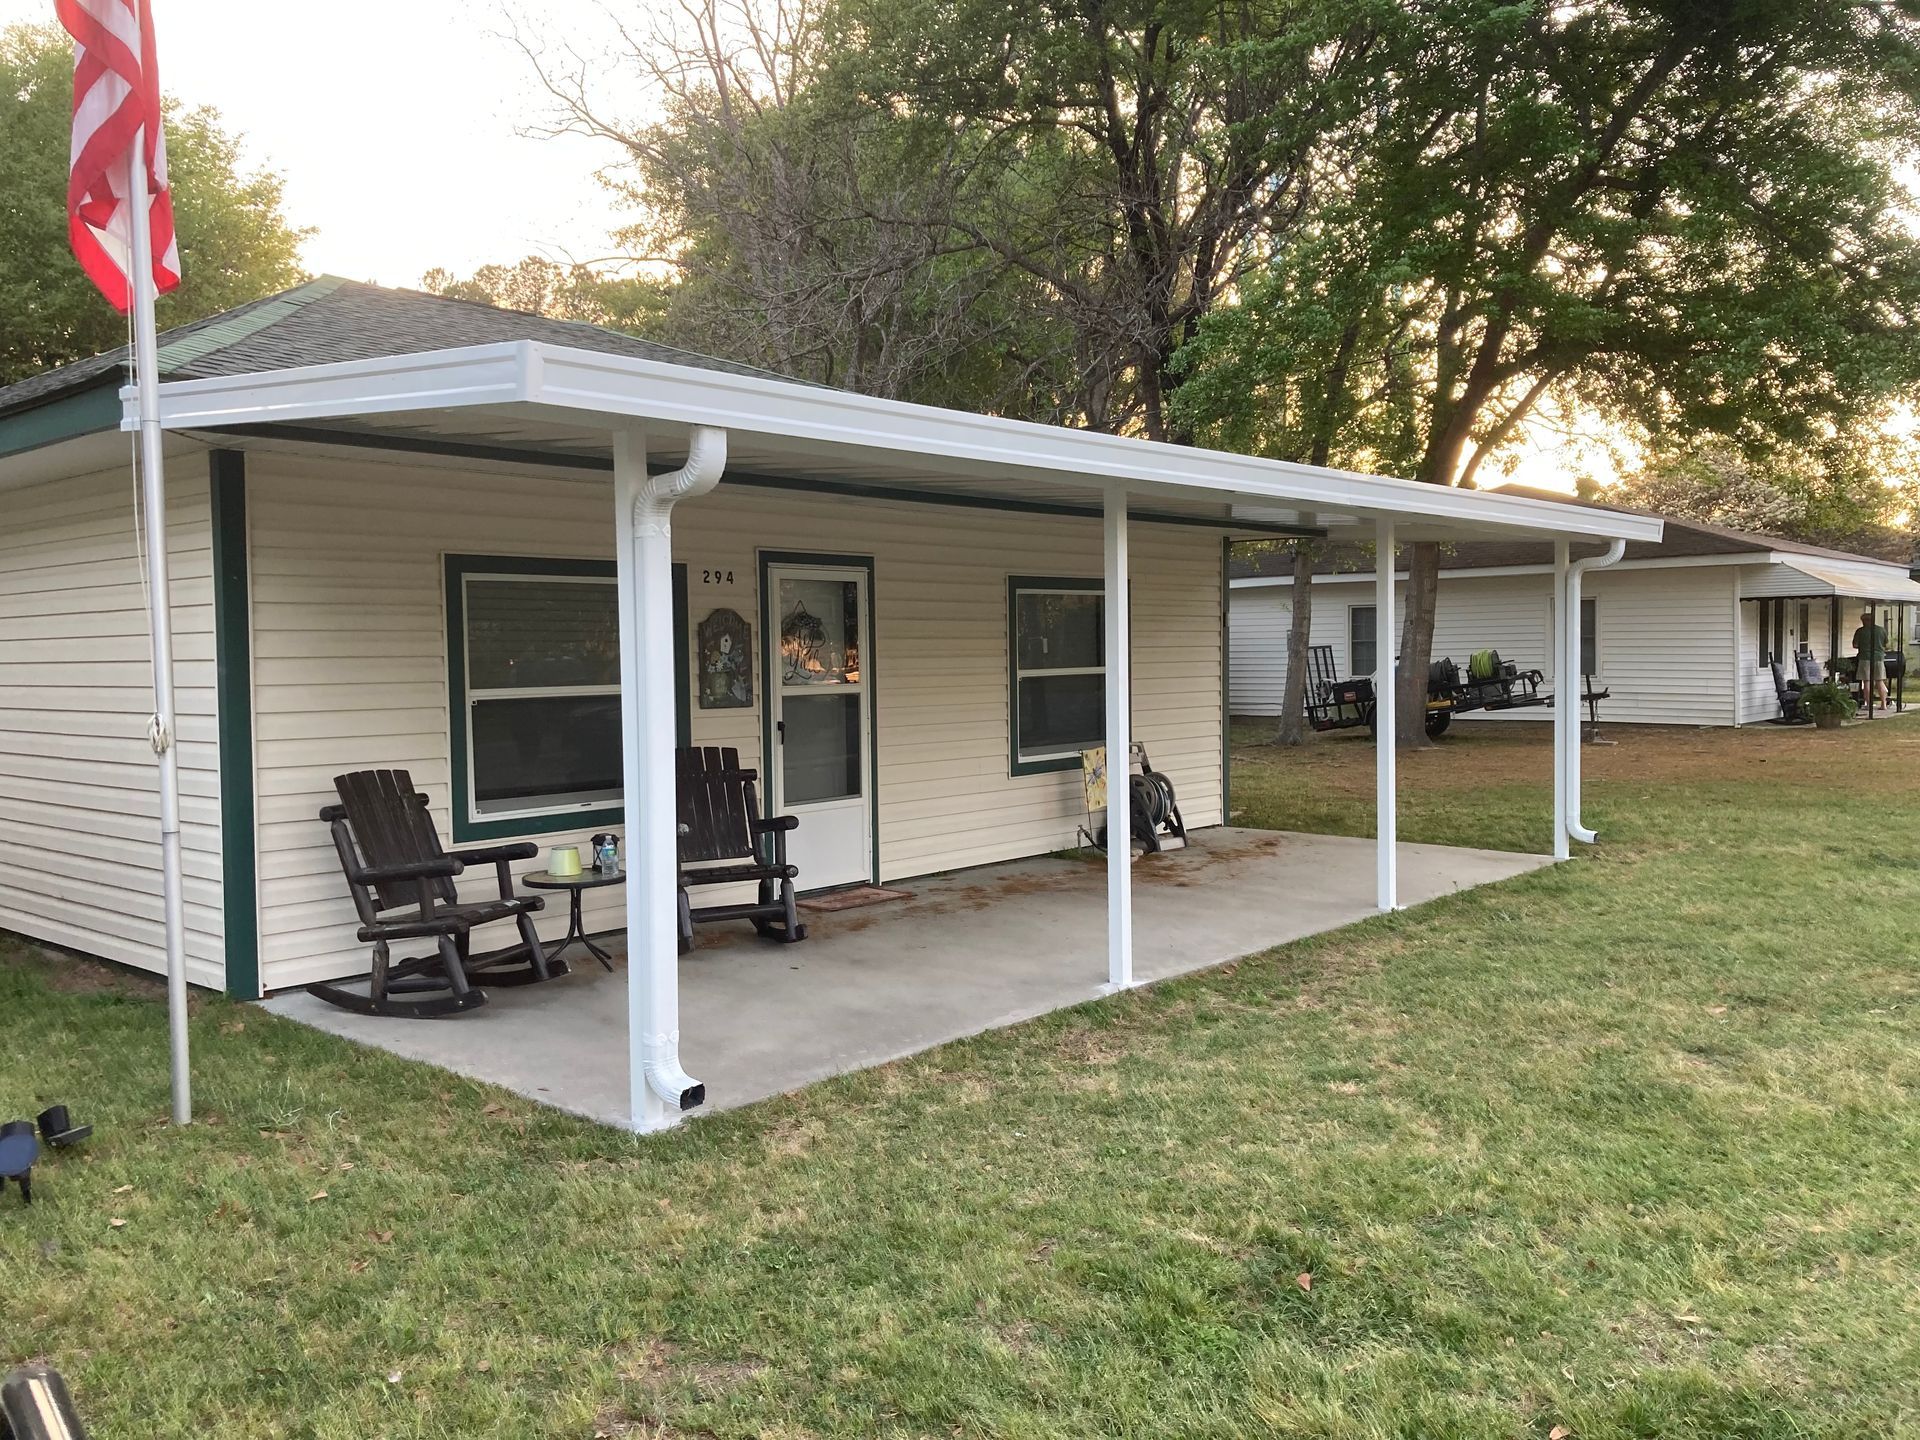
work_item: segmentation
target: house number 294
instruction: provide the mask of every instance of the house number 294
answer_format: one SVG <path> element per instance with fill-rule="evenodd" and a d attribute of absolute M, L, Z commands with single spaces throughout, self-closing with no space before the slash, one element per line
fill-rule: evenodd
<path fill-rule="evenodd" d="M 734 572 L 730 569 L 702 569 L 702 583 L 708 585 L 734 585 Z"/>

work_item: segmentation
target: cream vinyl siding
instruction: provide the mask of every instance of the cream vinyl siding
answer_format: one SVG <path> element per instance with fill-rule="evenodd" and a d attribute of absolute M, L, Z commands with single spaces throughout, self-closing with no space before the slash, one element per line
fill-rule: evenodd
<path fill-rule="evenodd" d="M 1600 709 L 1602 721 L 1712 725 L 1734 721 L 1735 567 L 1701 566 L 1589 572 L 1583 586 L 1597 607 L 1597 684 L 1612 692 Z M 1523 669 L 1538 669 L 1554 684 L 1551 643 L 1553 621 L 1551 575 L 1444 576 L 1439 583 L 1432 654 L 1465 665 L 1473 650 L 1492 648 Z M 1289 585 L 1231 590 L 1235 713 L 1277 714 L 1284 675 Z M 1318 578 L 1314 585 L 1312 642 L 1334 645 L 1338 671 L 1347 674 L 1348 608 L 1372 602 L 1371 578 Z M 1547 720 L 1550 706 L 1463 716 L 1459 720 Z M 1241 656 L 1250 653 L 1258 682 L 1242 687 Z M 1751 643 L 1743 639 L 1739 657 L 1747 672 L 1753 671 Z M 1763 667 L 1758 674 L 1771 706 L 1771 681 Z"/>
<path fill-rule="evenodd" d="M 263 983 L 273 989 L 363 969 L 367 960 L 319 809 L 333 798 L 332 776 L 350 768 L 404 767 L 429 796 L 449 845 L 449 757 L 442 557 L 447 553 L 612 558 L 609 480 L 301 457 L 257 450 L 247 457 L 252 556 Z M 873 501 L 728 485 L 675 509 L 675 558 L 687 565 L 690 626 L 722 606 L 749 618 L 754 636 L 754 706 L 691 712 L 695 743 L 737 746 L 759 768 L 763 648 L 758 590 L 760 550 L 872 556 L 881 879 L 888 881 L 1068 847 L 1083 814 L 1078 773 L 1010 777 L 1006 579 L 1011 574 L 1100 575 L 1101 538 L 1098 520 Z M 1134 730 L 1173 779 L 1190 826 L 1221 821 L 1220 537 L 1210 530 L 1134 525 Z M 612 887 L 585 895 L 589 930 L 621 927 L 621 891 Z M 542 933 L 556 938 L 564 928 L 564 896 L 541 917 Z M 530 837 L 543 846 L 585 840 L 592 827 Z"/>
<path fill-rule="evenodd" d="M 158 826 L 158 769 L 146 735 L 153 702 L 143 563 L 137 551 L 131 474 L 124 468 L 0 493 L 0 927 L 156 972 L 165 970 Z M 221 850 L 209 485 L 204 455 L 169 462 L 168 509 L 188 976 L 195 983 L 219 988 L 224 978 Z"/>

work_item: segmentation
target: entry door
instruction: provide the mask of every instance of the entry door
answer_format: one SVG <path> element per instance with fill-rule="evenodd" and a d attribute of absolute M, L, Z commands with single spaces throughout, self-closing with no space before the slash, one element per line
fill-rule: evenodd
<path fill-rule="evenodd" d="M 874 881 L 871 779 L 870 633 L 868 573 L 864 568 L 782 563 L 768 567 L 769 613 L 765 670 L 772 720 L 772 802 L 776 813 L 798 817 L 798 829 L 789 836 L 789 858 L 799 871 L 798 886 L 807 891 Z"/>

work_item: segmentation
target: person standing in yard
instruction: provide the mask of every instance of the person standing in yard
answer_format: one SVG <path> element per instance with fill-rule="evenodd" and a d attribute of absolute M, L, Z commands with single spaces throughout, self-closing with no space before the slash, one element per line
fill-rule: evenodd
<path fill-rule="evenodd" d="M 1852 643 L 1856 653 L 1855 677 L 1864 698 L 1870 691 L 1875 705 L 1884 706 L 1887 697 L 1885 660 L 1887 637 L 1884 627 L 1875 624 L 1871 610 L 1861 613 L 1861 623 L 1854 633 Z"/>

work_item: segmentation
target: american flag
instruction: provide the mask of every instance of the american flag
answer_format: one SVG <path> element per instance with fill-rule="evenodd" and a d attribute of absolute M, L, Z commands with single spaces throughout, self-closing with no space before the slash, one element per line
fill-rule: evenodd
<path fill-rule="evenodd" d="M 76 42 L 68 205 L 71 244 L 82 269 L 117 309 L 125 314 L 132 306 L 134 205 L 130 202 L 129 160 L 137 136 L 143 134 L 155 295 L 177 288 L 181 272 L 168 180 L 149 0 L 56 0 L 57 17 Z"/>

